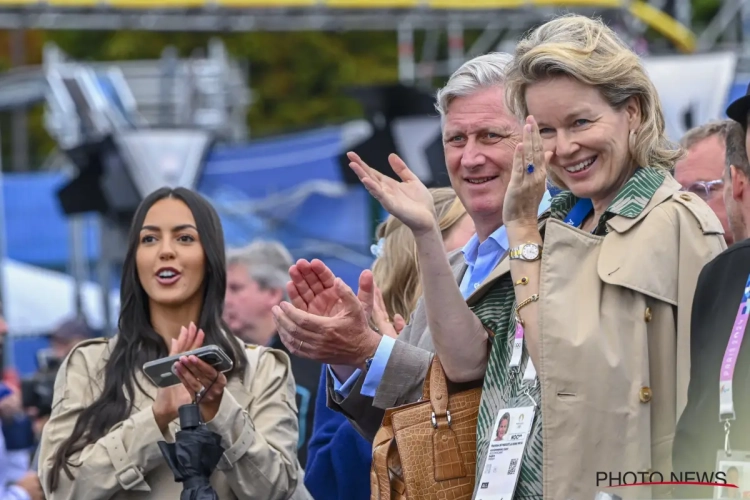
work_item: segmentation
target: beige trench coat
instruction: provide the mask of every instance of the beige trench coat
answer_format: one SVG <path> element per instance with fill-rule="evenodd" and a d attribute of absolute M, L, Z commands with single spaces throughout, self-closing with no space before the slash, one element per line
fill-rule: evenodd
<path fill-rule="evenodd" d="M 157 443 L 165 440 L 156 423 L 151 407 L 153 401 L 138 391 L 134 410 L 128 419 L 115 426 L 109 433 L 74 456 L 72 462 L 81 467 L 69 467 L 75 478 L 71 481 L 62 470 L 58 487 L 53 493 L 47 487 L 55 451 L 71 433 L 80 412 L 100 394 L 103 367 L 115 340 L 98 339 L 80 343 L 63 363 L 56 380 L 52 415 L 43 432 L 40 454 L 40 476 L 48 500 L 143 499 L 178 499 L 182 490 L 162 456 Z M 216 417 L 206 425 L 222 437 L 222 445 L 226 450 L 210 481 L 221 499 L 287 499 L 294 493 L 298 482 L 300 486 L 293 498 L 310 498 L 302 484 L 302 476 L 297 459 L 298 423 L 295 395 L 295 385 L 288 357 L 283 352 L 262 347 L 249 346 L 246 350 L 249 365 L 243 381 L 235 376 L 229 381 Z M 139 372 L 137 379 L 153 399 L 157 389 Z M 166 440 L 172 443 L 179 426 L 177 419 L 170 424 Z"/>
<path fill-rule="evenodd" d="M 661 472 L 667 482 L 671 471 L 671 453 L 676 423 L 686 403 L 690 364 L 690 316 L 695 286 L 702 267 L 726 248 L 721 224 L 708 206 L 692 193 L 679 192 L 680 185 L 669 175 L 637 219 L 616 216 L 609 220 L 607 237 L 595 236 L 552 218 L 546 222 L 539 307 L 541 366 L 537 367 L 542 387 L 543 441 L 543 483 L 545 500 L 593 500 L 597 491 L 607 491 L 625 498 L 669 498 L 669 489 L 637 487 L 605 489 L 606 482 L 597 483 L 597 473 Z M 486 281 L 510 271 L 507 258 L 494 271 Z"/>

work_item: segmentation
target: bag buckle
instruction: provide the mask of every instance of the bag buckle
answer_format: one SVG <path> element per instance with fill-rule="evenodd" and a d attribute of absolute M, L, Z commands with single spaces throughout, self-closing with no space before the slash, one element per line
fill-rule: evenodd
<path fill-rule="evenodd" d="M 432 411 L 431 417 L 431 421 L 433 428 L 437 429 L 438 425 L 437 426 L 437 421 L 436 414 Z M 446 410 L 446 414 L 448 426 L 451 427 L 452 419 L 451 420 L 451 415 L 449 410 Z"/>

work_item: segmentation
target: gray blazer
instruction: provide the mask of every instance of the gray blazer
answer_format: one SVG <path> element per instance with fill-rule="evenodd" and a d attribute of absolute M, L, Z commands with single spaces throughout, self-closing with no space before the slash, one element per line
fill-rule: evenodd
<path fill-rule="evenodd" d="M 361 395 L 360 391 L 366 375 L 364 370 L 360 375 L 347 398 L 341 398 L 334 390 L 331 374 L 327 373 L 327 404 L 329 408 L 346 416 L 358 432 L 371 442 L 381 425 L 385 409 L 417 401 L 421 398 L 424 381 L 435 350 L 429 329 L 423 298 L 420 298 L 408 324 L 401 333 L 396 341 L 374 398 Z M 467 268 L 461 249 L 449 254 L 449 259 L 456 281 L 460 283 Z"/>

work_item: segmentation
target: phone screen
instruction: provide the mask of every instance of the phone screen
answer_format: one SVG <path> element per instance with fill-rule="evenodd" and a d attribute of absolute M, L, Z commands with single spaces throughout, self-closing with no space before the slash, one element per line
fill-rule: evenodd
<path fill-rule="evenodd" d="M 215 353 L 211 352 L 210 352 L 200 356 L 200 359 L 205 362 L 213 366 L 215 366 L 221 364 L 222 360 L 220 356 Z"/>

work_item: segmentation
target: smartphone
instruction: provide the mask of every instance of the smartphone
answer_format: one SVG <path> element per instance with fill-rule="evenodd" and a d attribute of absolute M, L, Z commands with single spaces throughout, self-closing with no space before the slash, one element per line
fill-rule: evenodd
<path fill-rule="evenodd" d="M 158 387 L 168 387 L 182 383 L 173 370 L 174 365 L 182 356 L 195 356 L 207 363 L 220 372 L 227 372 L 233 368 L 233 364 L 231 360 L 221 348 L 215 345 L 209 345 L 190 351 L 181 353 L 177 355 L 159 359 L 147 363 L 143 365 L 143 370 L 150 380 Z"/>

